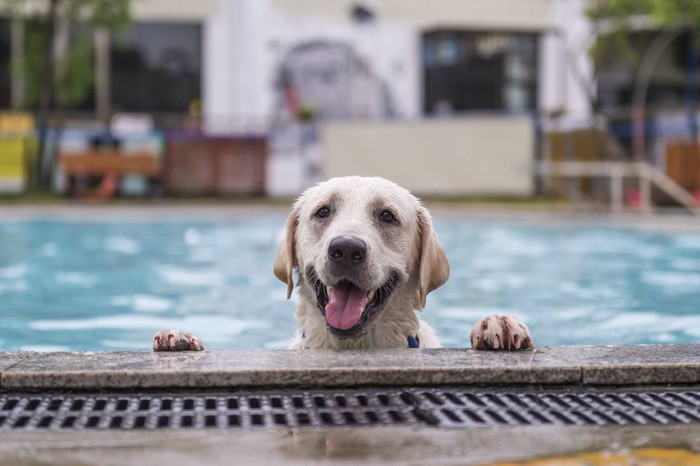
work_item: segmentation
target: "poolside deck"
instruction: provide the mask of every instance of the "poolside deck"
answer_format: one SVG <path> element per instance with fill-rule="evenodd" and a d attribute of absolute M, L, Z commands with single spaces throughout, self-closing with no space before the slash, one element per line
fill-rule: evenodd
<path fill-rule="evenodd" d="M 252 393 L 261 390 L 282 392 L 296 386 L 341 391 L 346 387 L 371 386 L 396 387 L 410 391 L 410 387 L 474 386 L 483 391 L 515 387 L 530 391 L 557 390 L 577 392 L 654 387 L 666 390 L 680 388 L 696 391 L 700 378 L 700 344 L 667 345 L 541 347 L 532 352 L 477 352 L 465 349 L 409 350 L 365 352 L 300 351 L 242 351 L 170 353 L 131 352 L 101 353 L 0 353 L 0 393 L 99 393 L 161 392 L 192 393 L 203 390 L 229 394 L 241 389 Z M 0 465 L 42 464 L 46 462 L 78 464 L 161 464 L 165 461 L 181 465 L 230 462 L 233 457 L 240 464 L 355 464 L 376 465 L 413 464 L 478 464 L 598 450 L 629 452 L 630 448 L 648 447 L 663 448 L 695 446 L 700 435 L 700 423 L 669 425 L 651 423 L 647 425 L 603 426 L 513 426 L 462 428 L 445 428 L 422 425 L 319 427 L 297 427 L 286 429 L 227 429 L 45 430 L 37 429 L 0 431 Z"/>
<path fill-rule="evenodd" d="M 297 351 L 237 351 L 156 353 L 146 352 L 100 352 L 66 353 L 0 352 L 0 389 L 13 390 L 206 388 L 238 388 L 308 386 L 324 388 L 365 385 L 403 386 L 410 385 L 476 384 L 500 385 L 505 384 L 570 385 L 691 384 L 700 383 L 700 345 L 694 344 L 666 345 L 582 346 L 538 347 L 533 351 L 511 352 L 479 352 L 467 349 L 352 351 L 342 352 L 317 350 Z"/>

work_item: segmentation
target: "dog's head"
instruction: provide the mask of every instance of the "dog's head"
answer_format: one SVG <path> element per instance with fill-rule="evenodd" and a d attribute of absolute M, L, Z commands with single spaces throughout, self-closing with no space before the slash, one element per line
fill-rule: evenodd
<path fill-rule="evenodd" d="M 328 331 L 339 338 L 357 338 L 363 335 L 379 317 L 387 305 L 401 297 L 408 300 L 415 309 L 423 309 L 427 294 L 442 285 L 449 277 L 449 264 L 432 226 L 430 215 L 417 199 L 406 190 L 382 178 L 346 177 L 331 179 L 305 191 L 295 204 L 287 220 L 284 238 L 280 244 L 274 267 L 275 275 L 288 286 L 288 298 L 293 291 L 293 270 L 297 269 L 303 294 L 316 297 L 317 307 L 326 320 Z"/>

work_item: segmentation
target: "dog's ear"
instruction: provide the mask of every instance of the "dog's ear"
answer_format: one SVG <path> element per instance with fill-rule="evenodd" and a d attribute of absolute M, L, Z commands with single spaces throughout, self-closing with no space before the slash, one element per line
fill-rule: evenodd
<path fill-rule="evenodd" d="M 424 309 L 428 293 L 440 287 L 447 281 L 450 271 L 449 263 L 442 246 L 433 228 L 430 215 L 425 207 L 420 207 L 418 213 L 418 227 L 420 239 L 420 253 L 418 266 L 419 270 L 419 275 L 418 279 L 419 283 L 419 309 Z"/>
<path fill-rule="evenodd" d="M 287 220 L 284 235 L 279 245 L 277 255 L 274 262 L 274 274 L 278 279 L 287 284 L 287 300 L 291 297 L 294 285 L 293 273 L 293 269 L 295 265 L 295 235 L 299 220 L 299 214 L 296 210 L 291 212 Z"/>

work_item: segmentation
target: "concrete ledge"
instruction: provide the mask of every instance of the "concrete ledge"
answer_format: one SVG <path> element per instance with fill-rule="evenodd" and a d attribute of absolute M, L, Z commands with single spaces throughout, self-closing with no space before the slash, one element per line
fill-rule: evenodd
<path fill-rule="evenodd" d="M 700 344 L 679 345 L 581 346 L 541 347 L 532 352 L 479 352 L 466 349 L 354 351 L 265 351 L 259 350 L 208 352 L 160 353 L 143 352 L 21 353 L 0 352 L 0 390 L 64 389 L 105 389 L 234 388 L 312 386 L 316 388 L 365 385 L 514 384 L 548 384 L 618 385 L 649 384 L 690 384 L 700 382 Z"/>

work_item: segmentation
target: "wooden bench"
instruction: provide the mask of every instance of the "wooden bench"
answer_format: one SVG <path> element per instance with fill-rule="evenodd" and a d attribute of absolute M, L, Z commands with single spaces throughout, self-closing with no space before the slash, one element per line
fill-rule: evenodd
<path fill-rule="evenodd" d="M 59 157 L 59 164 L 66 175 L 105 175 L 110 173 L 125 174 L 130 173 L 151 176 L 159 176 L 161 172 L 160 160 L 151 154 L 143 153 L 137 153 L 125 155 L 117 150 L 103 151 L 62 152 Z"/>
<path fill-rule="evenodd" d="M 140 174 L 152 178 L 161 178 L 162 170 L 160 158 L 148 153 L 131 153 L 127 154 L 115 149 L 102 149 L 77 152 L 64 151 L 59 154 L 59 165 L 69 181 L 70 193 L 75 196 L 85 195 L 89 197 L 109 198 L 113 196 L 117 190 L 119 177 L 126 174 Z M 75 179 L 84 176 L 102 177 L 101 184 L 95 190 L 83 192 L 74 183 Z"/>

